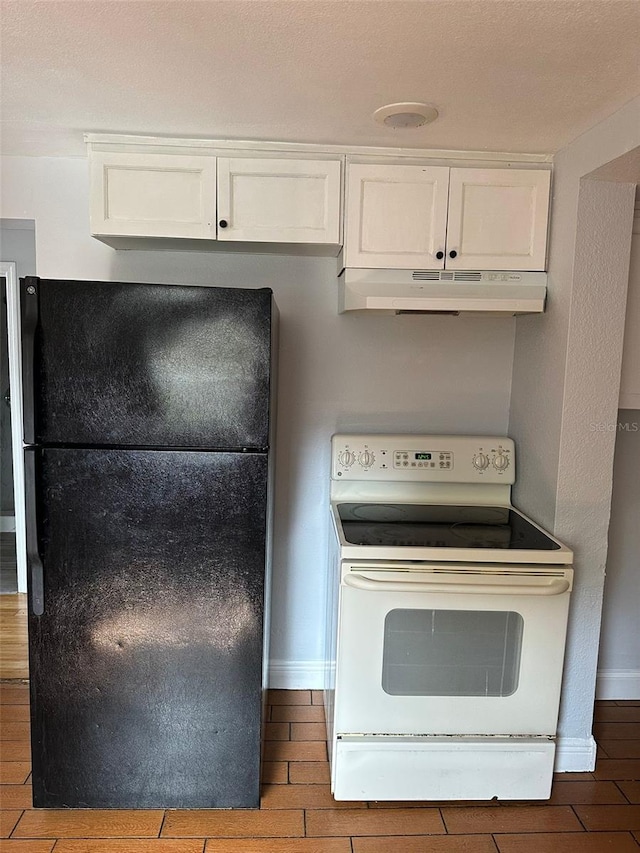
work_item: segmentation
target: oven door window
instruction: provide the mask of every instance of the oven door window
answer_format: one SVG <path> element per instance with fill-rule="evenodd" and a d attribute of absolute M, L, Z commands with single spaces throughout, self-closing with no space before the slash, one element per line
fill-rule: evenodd
<path fill-rule="evenodd" d="M 524 621 L 518 612 L 430 609 L 394 609 L 387 613 L 385 620 L 382 668 L 382 689 L 391 696 L 468 696 L 504 697 L 512 695 L 518 688 Z"/>

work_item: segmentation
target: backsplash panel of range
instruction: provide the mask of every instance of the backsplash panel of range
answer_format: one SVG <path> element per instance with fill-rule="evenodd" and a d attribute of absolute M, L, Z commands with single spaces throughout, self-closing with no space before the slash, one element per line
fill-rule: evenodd
<path fill-rule="evenodd" d="M 515 480 L 515 446 L 510 438 L 484 436 L 373 435 L 335 435 L 332 440 L 330 570 L 327 641 L 329 665 L 324 691 L 333 795 L 338 800 L 435 800 L 546 799 L 550 795 L 569 601 L 573 578 L 573 552 L 511 505 L 511 486 Z"/>

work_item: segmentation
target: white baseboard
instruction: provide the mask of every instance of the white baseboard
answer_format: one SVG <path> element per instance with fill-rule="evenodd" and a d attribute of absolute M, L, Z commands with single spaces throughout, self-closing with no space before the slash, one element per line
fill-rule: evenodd
<path fill-rule="evenodd" d="M 605 700 L 640 700 L 640 670 L 625 670 L 611 669 L 609 670 L 599 670 L 597 674 L 596 689 L 596 699 Z"/>
<path fill-rule="evenodd" d="M 325 661 L 293 661 L 271 660 L 269 664 L 269 687 L 273 689 L 310 689 L 319 690 L 323 689 L 326 667 Z"/>
<path fill-rule="evenodd" d="M 565 738 L 559 737 L 557 742 L 554 772 L 589 772 L 595 769 L 597 745 L 594 738 Z"/>

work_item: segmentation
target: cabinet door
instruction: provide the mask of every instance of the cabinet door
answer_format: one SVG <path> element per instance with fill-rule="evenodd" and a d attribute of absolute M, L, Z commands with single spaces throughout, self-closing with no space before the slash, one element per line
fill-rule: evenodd
<path fill-rule="evenodd" d="M 482 270 L 545 270 L 550 178 L 550 171 L 499 169 L 464 169 L 452 168 L 450 176 L 446 266 L 451 269 Z"/>
<path fill-rule="evenodd" d="M 341 161 L 337 160 L 218 158 L 218 240 L 268 242 L 340 244 L 340 191 Z"/>
<path fill-rule="evenodd" d="M 91 234 L 98 235 L 192 238 L 215 239 L 215 157 L 165 154 L 139 154 L 92 152 L 90 156 L 91 198 Z"/>
<path fill-rule="evenodd" d="M 401 268 L 442 269 L 445 260 L 436 258 L 436 252 L 444 253 L 447 205 L 449 168 L 411 165 L 350 164 L 348 171 L 345 248 L 345 266 L 359 268 Z"/>

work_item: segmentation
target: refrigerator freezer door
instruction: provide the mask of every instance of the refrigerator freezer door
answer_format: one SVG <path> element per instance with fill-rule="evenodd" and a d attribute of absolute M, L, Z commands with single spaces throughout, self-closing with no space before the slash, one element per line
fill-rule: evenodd
<path fill-rule="evenodd" d="M 267 448 L 268 436 L 273 310 L 271 290 L 46 280 L 33 277 L 21 280 L 26 443 L 91 446 L 230 448 Z"/>
<path fill-rule="evenodd" d="M 29 616 L 34 804 L 40 807 L 113 808 L 249 808 L 258 806 L 262 691 L 262 654 L 267 496 L 267 454 L 167 451 L 56 449 L 33 450 L 38 485 L 29 484 L 38 513 L 37 549 L 43 566 L 43 614 Z"/>

